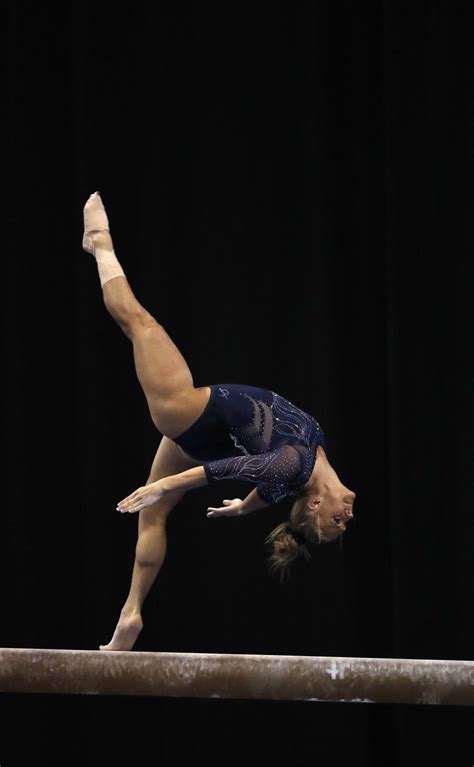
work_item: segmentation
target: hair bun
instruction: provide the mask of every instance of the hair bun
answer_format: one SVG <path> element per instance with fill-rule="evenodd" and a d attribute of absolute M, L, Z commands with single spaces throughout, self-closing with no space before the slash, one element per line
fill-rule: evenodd
<path fill-rule="evenodd" d="M 300 531 L 296 530 L 287 524 L 285 528 L 285 532 L 292 536 L 292 537 L 299 547 L 307 543 L 305 536 Z"/>

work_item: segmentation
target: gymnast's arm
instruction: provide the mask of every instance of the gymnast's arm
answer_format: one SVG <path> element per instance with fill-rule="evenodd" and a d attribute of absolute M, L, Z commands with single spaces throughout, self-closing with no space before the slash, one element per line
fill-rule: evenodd
<path fill-rule="evenodd" d="M 209 507 L 207 511 L 207 517 L 212 518 L 219 516 L 235 516 L 248 514 L 269 505 L 258 495 L 257 489 L 253 489 L 244 500 L 236 498 L 223 500 L 223 507 Z M 174 490 L 188 490 L 203 486 L 208 484 L 208 477 L 203 466 L 198 466 L 178 474 L 169 476 L 159 481 L 165 493 Z"/>
<path fill-rule="evenodd" d="M 173 490 L 180 490 L 185 491 L 203 486 L 208 484 L 208 479 L 202 466 L 197 466 L 183 472 L 163 478 L 157 481 L 141 487 L 136 490 L 130 495 L 120 501 L 117 505 L 117 510 L 122 513 L 126 512 L 133 513 L 151 505 Z"/>
<path fill-rule="evenodd" d="M 121 512 L 134 513 L 154 503 L 168 493 L 177 490 L 185 491 L 207 485 L 209 481 L 203 466 L 197 466 L 183 472 L 163 478 L 155 482 L 139 488 L 130 495 L 118 503 L 117 510 Z M 223 500 L 224 506 L 216 508 L 208 507 L 208 517 L 243 515 L 250 513 L 268 505 L 258 494 L 255 488 L 243 499 Z"/>
<path fill-rule="evenodd" d="M 255 488 L 248 494 L 244 500 L 239 499 L 227 500 L 223 501 L 224 506 L 217 508 L 209 507 L 207 517 L 223 516 L 244 515 L 270 505 L 262 499 Z M 171 475 L 159 481 L 165 493 L 174 490 L 188 490 L 200 487 L 209 484 L 208 477 L 203 466 L 198 466 L 175 475 Z"/>

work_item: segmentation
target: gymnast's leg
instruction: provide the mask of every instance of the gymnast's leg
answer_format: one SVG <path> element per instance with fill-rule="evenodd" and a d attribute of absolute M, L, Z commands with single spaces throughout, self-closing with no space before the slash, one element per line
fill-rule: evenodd
<path fill-rule="evenodd" d="M 172 509 L 185 494 L 181 491 L 174 491 L 153 505 L 139 512 L 139 525 L 134 564 L 130 590 L 121 612 L 113 637 L 109 644 L 100 646 L 100 650 L 131 650 L 143 626 L 141 612 L 143 603 L 164 561 L 166 552 L 166 519 Z M 179 473 L 200 464 L 184 457 L 177 445 L 165 436 L 161 441 L 152 466 L 147 484 L 172 474 Z"/>
<path fill-rule="evenodd" d="M 83 249 L 95 256 L 97 264 L 106 308 L 128 338 L 132 342 L 136 373 L 145 395 L 153 422 L 162 434 L 172 438 L 186 430 L 202 412 L 210 396 L 210 387 L 194 387 L 192 375 L 184 358 L 165 330 L 137 300 L 116 257 L 105 210 L 99 194 L 95 193 L 89 197 L 84 207 L 84 226 Z"/>

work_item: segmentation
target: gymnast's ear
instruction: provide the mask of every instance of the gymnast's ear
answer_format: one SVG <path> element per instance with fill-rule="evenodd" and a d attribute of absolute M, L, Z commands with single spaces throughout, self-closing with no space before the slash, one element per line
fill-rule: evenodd
<path fill-rule="evenodd" d="M 317 496 L 310 496 L 309 501 L 308 499 L 307 507 L 312 510 L 318 509 L 322 501 L 322 498 Z"/>

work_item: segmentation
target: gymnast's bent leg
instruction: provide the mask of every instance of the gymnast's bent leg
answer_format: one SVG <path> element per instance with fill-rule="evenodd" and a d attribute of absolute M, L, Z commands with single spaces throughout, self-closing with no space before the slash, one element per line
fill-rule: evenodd
<path fill-rule="evenodd" d="M 99 194 L 95 193 L 89 197 L 84 207 L 84 227 L 83 248 L 96 257 L 105 306 L 113 318 L 132 343 L 136 372 L 147 401 L 152 420 L 157 428 L 163 435 L 173 438 L 186 430 L 202 412 L 210 396 L 210 387 L 194 387 L 192 375 L 183 356 L 165 330 L 147 310 L 138 302 L 116 257 L 105 210 Z"/>
<path fill-rule="evenodd" d="M 159 572 L 165 558 L 167 542 L 166 535 L 166 522 L 168 515 L 185 493 L 181 491 L 172 491 L 153 505 L 139 512 L 138 535 L 130 590 L 121 612 L 117 626 L 109 644 L 100 646 L 100 650 L 131 650 L 143 626 L 141 611 L 145 599 Z M 176 444 L 164 435 L 161 441 L 152 466 L 147 484 L 172 474 L 179 473 L 199 464 L 184 457 Z"/>

